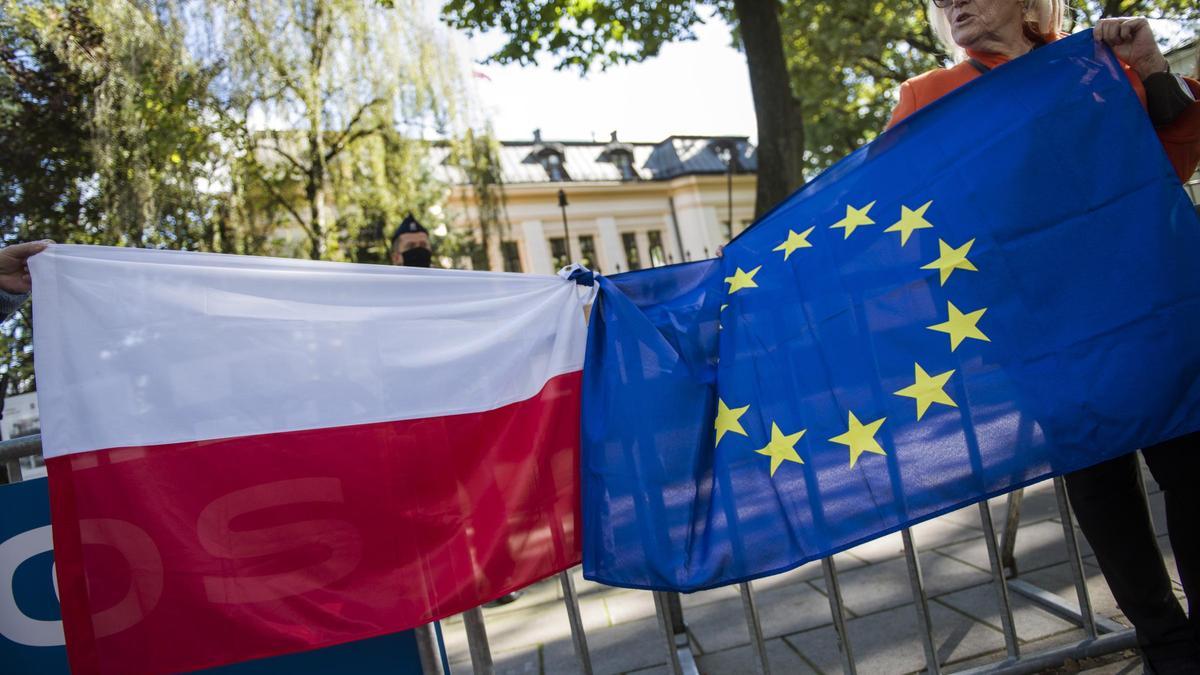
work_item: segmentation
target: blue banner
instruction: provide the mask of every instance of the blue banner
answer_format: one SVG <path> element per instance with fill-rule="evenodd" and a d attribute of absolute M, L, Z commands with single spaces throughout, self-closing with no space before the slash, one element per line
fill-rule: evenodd
<path fill-rule="evenodd" d="M 53 581 L 53 559 L 47 486 L 45 478 L 0 487 L 0 662 L 5 673 L 35 673 L 39 675 L 69 675 L 56 587 Z M 352 672 L 357 674 L 420 675 L 421 669 L 414 633 L 408 631 L 309 652 L 247 662 L 199 672 L 226 675 L 268 675 L 278 673 L 293 675 L 316 675 L 335 672 Z"/>
<path fill-rule="evenodd" d="M 591 322 L 584 385 L 583 445 L 584 573 L 591 580 L 637 588 L 692 591 L 777 573 L 1021 485 L 1084 467 L 1200 428 L 1200 273 L 1200 224 L 1118 62 L 1088 31 L 1036 50 L 953 92 L 848 157 L 783 202 L 725 249 L 724 258 L 602 278 Z"/>

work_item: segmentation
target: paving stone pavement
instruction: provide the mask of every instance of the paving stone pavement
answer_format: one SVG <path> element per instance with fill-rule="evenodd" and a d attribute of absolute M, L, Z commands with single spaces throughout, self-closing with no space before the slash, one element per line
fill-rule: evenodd
<path fill-rule="evenodd" d="M 1003 659 L 1006 652 L 996 593 L 993 586 L 978 508 L 973 506 L 913 527 L 928 596 L 938 658 L 946 673 Z M 877 539 L 835 556 L 845 607 L 850 642 L 859 673 L 915 673 L 924 670 L 925 656 L 899 533 Z M 841 673 L 840 658 L 820 564 L 810 563 L 795 570 L 753 582 L 772 673 Z M 594 671 L 598 675 L 668 673 L 667 652 L 651 593 L 610 587 L 584 580 L 578 567 L 573 571 Z M 558 577 L 533 584 L 516 603 L 483 611 L 497 674 L 551 675 L 581 673 L 574 649 Z M 740 594 L 735 586 L 684 595 L 681 602 L 698 671 L 706 675 L 757 673 Z M 1019 578 L 1074 603 L 1076 596 L 1052 484 L 1047 482 L 1026 488 L 1015 551 Z M 1080 640 L 1083 630 L 1018 594 L 1010 592 L 1020 649 L 1025 654 Z M 1086 672 L 1095 675 L 1123 675 L 1141 672 L 1140 657 L 1131 651 L 1045 671 L 1049 673 Z M 1128 626 L 1116 605 L 1085 542 L 1083 567 L 1096 613 Z M 452 617 L 443 624 L 453 674 L 472 672 L 461 617 Z M 1162 517 L 1161 495 L 1151 480 L 1148 484 L 1160 544 L 1182 600 Z M 1002 497 L 988 504 L 997 530 L 1004 528 L 1005 501 Z"/>

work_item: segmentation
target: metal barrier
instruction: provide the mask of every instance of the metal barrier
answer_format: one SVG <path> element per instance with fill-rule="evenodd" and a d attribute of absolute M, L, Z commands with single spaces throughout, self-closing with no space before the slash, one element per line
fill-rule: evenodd
<path fill-rule="evenodd" d="M 1192 202 L 1200 209 L 1200 172 L 1196 172 L 1191 179 L 1184 183 L 1184 187 Z"/>
<path fill-rule="evenodd" d="M 1031 673 L 1063 663 L 1067 659 L 1089 658 L 1137 647 L 1134 631 L 1093 613 L 1083 569 L 1078 537 L 1062 478 L 1053 479 L 1078 605 L 1022 580 L 1006 578 L 1005 567 L 1015 572 L 1013 554 L 1022 496 L 1020 489 L 1009 495 L 1008 518 L 1003 540 L 999 546 L 987 501 L 978 505 L 1006 649 L 1005 659 L 957 672 L 970 675 Z M 1009 592 L 1015 592 L 1053 613 L 1082 627 L 1085 639 L 1023 656 L 1020 650 Z M 698 672 L 678 593 L 652 592 L 668 668 L 675 675 L 694 675 Z M 909 529 L 902 530 L 905 559 L 925 655 L 926 669 L 931 675 L 942 673 L 918 550 Z M 820 561 L 843 672 L 850 675 L 857 673 L 836 566 L 832 557 Z M 583 675 L 594 673 L 577 594 L 569 570 L 559 576 L 570 626 L 575 654 Z M 753 656 L 753 668 L 764 675 L 770 674 L 767 650 L 753 588 L 748 582 L 738 585 Z M 462 614 L 474 673 L 488 675 L 495 673 L 483 615 L 478 607 Z M 8 470 L 9 482 L 20 481 L 19 458 L 41 454 L 39 435 L 0 442 L 0 464 Z M 433 630 L 417 629 L 418 644 L 427 675 L 443 675 Z"/>
<path fill-rule="evenodd" d="M 0 442 L 0 464 L 5 470 L 4 483 L 11 483 L 20 482 L 22 478 L 20 463 L 21 458 L 41 455 L 41 441 L 40 434 L 27 436 Z"/>
<path fill-rule="evenodd" d="M 1054 486 L 1078 605 L 1025 581 L 1006 577 L 1006 567 L 1015 572 L 1015 540 L 1023 494 L 1019 489 L 1008 496 L 1008 522 L 1003 541 L 999 544 L 988 502 L 977 504 L 984 536 L 1005 646 L 1005 658 L 992 663 L 957 671 L 957 675 L 1020 675 L 1061 665 L 1068 659 L 1092 658 L 1137 647 L 1134 630 L 1093 613 L 1082 564 L 1079 541 L 1062 478 L 1054 478 Z M 1021 654 L 1010 594 L 1014 592 L 1052 613 L 1083 628 L 1085 639 L 1028 654 Z M 698 671 L 676 592 L 652 592 L 670 674 L 695 675 Z M 933 621 L 917 548 L 909 529 L 901 530 L 909 580 L 925 655 L 925 670 L 932 675 L 943 672 L 938 658 Z M 843 672 L 850 675 L 857 673 L 836 566 L 832 557 L 821 561 L 823 575 Z M 754 662 L 745 666 L 765 675 L 771 673 L 761 622 L 751 584 L 738 584 Z M 581 623 L 572 618 L 571 629 L 580 669 L 589 675 L 594 671 Z M 569 617 L 579 616 L 578 598 L 572 593 L 563 593 Z"/>

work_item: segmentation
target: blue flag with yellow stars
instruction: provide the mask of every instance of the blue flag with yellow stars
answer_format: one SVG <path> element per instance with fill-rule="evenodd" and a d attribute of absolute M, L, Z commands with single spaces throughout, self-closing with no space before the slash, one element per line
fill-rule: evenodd
<path fill-rule="evenodd" d="M 584 374 L 582 485 L 585 577 L 609 584 L 646 589 L 693 591 L 777 573 L 1002 492 L 1200 429 L 1200 224 L 1138 100 L 1112 54 L 1087 32 L 1056 42 L 995 70 L 938 101 L 829 169 L 736 238 L 718 259 L 599 278 Z"/>

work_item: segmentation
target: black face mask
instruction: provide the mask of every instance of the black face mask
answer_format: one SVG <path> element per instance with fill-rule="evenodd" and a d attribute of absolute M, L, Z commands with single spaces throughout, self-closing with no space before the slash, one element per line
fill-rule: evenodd
<path fill-rule="evenodd" d="M 402 252 L 402 258 L 404 266 L 430 268 L 432 259 L 432 253 L 430 249 L 422 247 L 415 247 Z"/>

